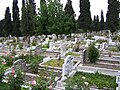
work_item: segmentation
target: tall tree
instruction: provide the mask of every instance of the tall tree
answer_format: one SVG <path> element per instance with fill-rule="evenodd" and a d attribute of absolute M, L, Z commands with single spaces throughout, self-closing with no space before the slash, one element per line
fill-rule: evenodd
<path fill-rule="evenodd" d="M 90 30 L 92 21 L 91 16 L 90 8 L 90 4 L 89 0 L 80 0 L 80 14 L 78 18 L 78 20 L 79 28 L 85 30 L 86 33 L 88 29 L 89 30 Z"/>
<path fill-rule="evenodd" d="M 40 0 L 40 5 L 39 12 L 39 16 L 37 16 L 37 20 L 38 18 L 37 23 L 37 27 L 36 34 L 46 34 L 44 35 L 48 34 L 47 26 L 48 20 L 48 16 L 47 5 L 45 0 Z"/>
<path fill-rule="evenodd" d="M 100 26 L 99 17 L 97 14 L 96 21 L 96 31 L 99 31 L 100 30 Z"/>
<path fill-rule="evenodd" d="M 4 19 L 0 21 L 0 37 L 4 36 L 3 35 L 4 25 Z"/>
<path fill-rule="evenodd" d="M 96 31 L 96 16 L 94 14 L 94 18 L 92 23 L 92 27 L 93 31 Z"/>
<path fill-rule="evenodd" d="M 36 14 L 36 5 L 35 0 L 29 0 L 29 2 L 32 6 L 34 14 Z"/>
<path fill-rule="evenodd" d="M 69 18 L 71 18 L 74 24 L 74 26 L 72 30 L 75 32 L 76 28 L 75 13 L 74 10 L 72 6 L 72 1 L 71 0 L 67 0 L 66 7 L 65 5 L 64 11 L 65 9 L 65 14 L 68 15 Z"/>
<path fill-rule="evenodd" d="M 94 19 L 92 25 L 93 31 L 99 31 L 100 29 L 100 25 L 99 18 L 98 14 L 96 17 L 94 14 Z"/>
<path fill-rule="evenodd" d="M 107 29 L 109 29 L 112 33 L 116 31 L 118 29 L 119 21 L 119 1 L 117 0 L 108 0 L 108 5 L 109 3 L 108 8 L 108 9 L 106 17 L 107 18 L 106 21 L 107 25 Z"/>
<path fill-rule="evenodd" d="M 20 26 L 20 22 L 19 13 L 18 0 L 13 0 L 13 8 L 12 9 L 13 13 L 12 18 L 13 16 L 13 34 L 11 35 L 16 36 L 20 36 L 21 35 Z"/>
<path fill-rule="evenodd" d="M 12 24 L 11 15 L 9 7 L 6 7 L 5 15 L 4 24 L 4 31 L 3 32 L 4 36 L 8 36 L 12 34 L 11 31 L 12 33 Z"/>
<path fill-rule="evenodd" d="M 35 23 L 34 25 L 35 20 L 33 19 L 35 19 L 34 14 L 33 7 L 32 9 L 32 4 L 27 1 L 26 3 L 25 0 L 23 0 L 22 3 L 22 15 L 21 26 L 22 28 L 21 29 L 24 36 L 25 36 L 28 41 L 29 44 L 30 42 L 30 36 L 33 35 L 33 34 L 35 30 Z M 27 39 L 27 38 L 28 38 L 29 39 Z"/>
<path fill-rule="evenodd" d="M 21 19 L 21 31 L 23 36 L 26 36 L 27 31 L 25 30 L 27 29 L 26 26 L 27 22 L 26 21 L 26 4 L 25 0 L 22 0 L 22 8 L 21 12 L 22 10 Z"/>
<path fill-rule="evenodd" d="M 104 23 L 104 19 L 103 10 L 101 10 L 101 17 L 100 26 L 100 30 L 104 30 L 105 28 Z"/>

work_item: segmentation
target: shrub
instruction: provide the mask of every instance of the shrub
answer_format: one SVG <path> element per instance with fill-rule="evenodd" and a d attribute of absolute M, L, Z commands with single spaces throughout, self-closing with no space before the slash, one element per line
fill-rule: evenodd
<path fill-rule="evenodd" d="M 9 75 L 8 85 L 9 89 L 7 90 L 21 90 L 21 85 L 23 85 L 24 81 L 24 75 L 21 71 L 20 69 L 14 71 L 16 72 Z"/>
<path fill-rule="evenodd" d="M 2 78 L 4 74 L 5 69 L 4 65 L 0 65 L 0 83 L 1 83 Z"/>
<path fill-rule="evenodd" d="M 87 54 L 88 52 L 88 59 L 89 59 L 91 63 L 96 63 L 97 59 L 98 61 L 99 55 L 99 50 L 96 48 L 95 48 L 93 44 L 89 46 L 87 52 L 88 50 Z"/>

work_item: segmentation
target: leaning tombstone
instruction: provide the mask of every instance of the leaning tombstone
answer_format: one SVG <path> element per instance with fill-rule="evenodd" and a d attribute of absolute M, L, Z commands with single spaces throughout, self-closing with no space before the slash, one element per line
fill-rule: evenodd
<path fill-rule="evenodd" d="M 17 70 L 17 69 L 21 69 L 23 71 L 27 71 L 27 68 L 25 60 L 21 59 L 19 59 L 13 63 L 13 67 Z"/>
<path fill-rule="evenodd" d="M 62 67 L 62 80 L 65 80 L 67 78 L 64 76 L 70 76 L 68 75 L 72 72 L 73 68 L 73 57 L 69 55 L 65 58 L 65 59 L 64 63 Z"/>

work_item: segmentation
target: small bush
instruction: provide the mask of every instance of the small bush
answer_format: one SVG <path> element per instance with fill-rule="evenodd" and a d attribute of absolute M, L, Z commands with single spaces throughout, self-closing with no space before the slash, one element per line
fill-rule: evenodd
<path fill-rule="evenodd" d="M 100 55 L 99 54 L 99 50 L 96 48 L 95 48 L 93 44 L 89 46 L 87 52 L 88 50 L 87 54 L 88 52 L 88 59 L 89 59 L 91 63 L 96 63 L 96 62 L 98 59 Z"/>

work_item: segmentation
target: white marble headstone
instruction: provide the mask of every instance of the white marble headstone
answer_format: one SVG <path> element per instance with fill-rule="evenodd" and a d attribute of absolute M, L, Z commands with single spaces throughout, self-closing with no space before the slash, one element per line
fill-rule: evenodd
<path fill-rule="evenodd" d="M 73 57 L 69 55 L 65 58 L 65 59 L 62 69 L 62 74 L 63 78 L 65 75 L 69 75 L 72 71 L 73 67 Z"/>

